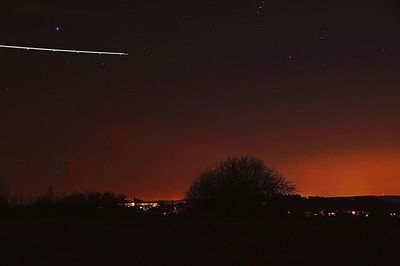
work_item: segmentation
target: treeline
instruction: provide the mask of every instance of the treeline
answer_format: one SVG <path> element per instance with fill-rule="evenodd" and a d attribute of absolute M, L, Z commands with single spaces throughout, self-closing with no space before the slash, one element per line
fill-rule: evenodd
<path fill-rule="evenodd" d="M 67 195 L 55 196 L 51 188 L 48 191 L 45 195 L 41 195 L 34 198 L 24 199 L 23 196 L 13 196 L 9 197 L 5 194 L 0 195 L 0 207 L 4 208 L 17 207 L 27 207 L 50 208 L 48 207 L 57 208 L 67 207 L 80 208 L 110 208 L 123 207 L 127 203 L 132 201 L 127 198 L 127 196 L 110 192 L 96 192 L 92 191 L 76 192 Z M 134 201 L 140 202 L 139 198 Z"/>
<path fill-rule="evenodd" d="M 59 196 L 61 197 L 55 197 L 50 189 L 46 195 L 38 197 L 33 203 L 32 206 L 43 207 L 47 207 L 51 206 L 58 207 L 69 207 L 92 208 L 104 208 L 119 207 L 123 206 L 127 202 L 127 198 L 125 195 L 121 195 L 115 194 L 111 192 L 92 192 L 88 191 L 82 192 L 75 192 L 69 195 Z"/>

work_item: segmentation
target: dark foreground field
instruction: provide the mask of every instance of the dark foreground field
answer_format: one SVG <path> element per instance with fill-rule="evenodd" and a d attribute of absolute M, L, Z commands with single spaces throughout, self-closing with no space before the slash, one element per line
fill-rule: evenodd
<path fill-rule="evenodd" d="M 297 218 L 285 219 L 251 218 L 200 218 L 180 216 L 145 216 L 101 214 L 91 215 L 12 215 L 2 216 L 0 234 L 2 248 L 0 265 L 382 265 L 386 264 L 399 265 L 400 222 L 396 220 L 346 219 L 301 219 Z"/>

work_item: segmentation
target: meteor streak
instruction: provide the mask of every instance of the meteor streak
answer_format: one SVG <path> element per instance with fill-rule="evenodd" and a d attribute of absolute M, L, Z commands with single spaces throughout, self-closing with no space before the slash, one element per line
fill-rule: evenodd
<path fill-rule="evenodd" d="M 22 46 L 2 45 L 0 43 L 0 48 L 12 49 L 25 50 L 44 51 L 49 52 L 59 52 L 68 53 L 87 54 L 107 55 L 114 55 L 127 56 L 128 54 L 129 53 L 118 52 L 98 51 L 80 50 L 60 49 L 49 48 L 33 47 Z"/>

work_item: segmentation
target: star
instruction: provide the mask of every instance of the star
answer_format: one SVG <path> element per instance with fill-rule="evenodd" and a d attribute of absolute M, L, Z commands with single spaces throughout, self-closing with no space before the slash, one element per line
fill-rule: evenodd
<path fill-rule="evenodd" d="M 257 15 L 260 15 L 262 12 L 264 5 L 265 1 L 261 1 L 261 2 L 258 6 L 256 12 Z"/>

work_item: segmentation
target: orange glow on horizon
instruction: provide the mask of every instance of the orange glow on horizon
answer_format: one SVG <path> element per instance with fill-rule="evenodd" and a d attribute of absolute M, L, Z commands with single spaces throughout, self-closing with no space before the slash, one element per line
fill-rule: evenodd
<path fill-rule="evenodd" d="M 400 154 L 393 151 L 382 150 L 380 151 L 362 151 L 340 152 L 328 154 L 318 154 L 297 159 L 283 163 L 280 167 L 281 172 L 285 175 L 292 177 L 292 179 L 298 186 L 300 194 L 307 196 L 344 196 L 367 195 L 396 195 L 400 194 L 400 167 Z"/>
<path fill-rule="evenodd" d="M 149 129 L 155 131 L 152 124 L 142 124 L 111 128 L 96 133 L 93 137 L 93 142 L 85 143 L 88 152 L 69 160 L 65 171 L 61 173 L 61 178 L 54 179 L 54 173 L 48 166 L 48 160 L 33 156 L 30 165 L 24 168 L 19 167 L 6 159 L 4 164 L 15 165 L 10 181 L 10 193 L 21 193 L 25 196 L 45 194 L 48 186 L 53 186 L 55 194 L 61 195 L 77 191 L 110 191 L 124 194 L 147 200 L 178 200 L 183 198 L 192 180 L 199 171 L 231 156 L 237 155 L 254 156 L 264 161 L 268 167 L 274 168 L 298 186 L 298 193 L 304 196 L 342 196 L 365 195 L 400 195 L 400 154 L 396 146 L 379 149 L 373 141 L 385 138 L 369 130 L 371 136 L 341 129 L 349 134 L 327 134 L 340 126 L 309 130 L 290 128 L 279 134 L 270 130 L 260 130 L 256 133 L 248 131 L 217 129 L 199 133 L 196 128 L 183 135 L 171 136 L 162 142 L 155 142 L 153 137 L 146 133 Z M 97 148 L 99 138 L 108 142 L 103 151 Z M 47 171 L 41 177 L 41 182 L 37 182 L 37 178 L 30 178 L 33 173 L 43 173 L 43 168 Z M 341 143 L 352 143 L 353 146 L 342 147 Z M 369 146 L 375 148 L 364 148 Z"/>

